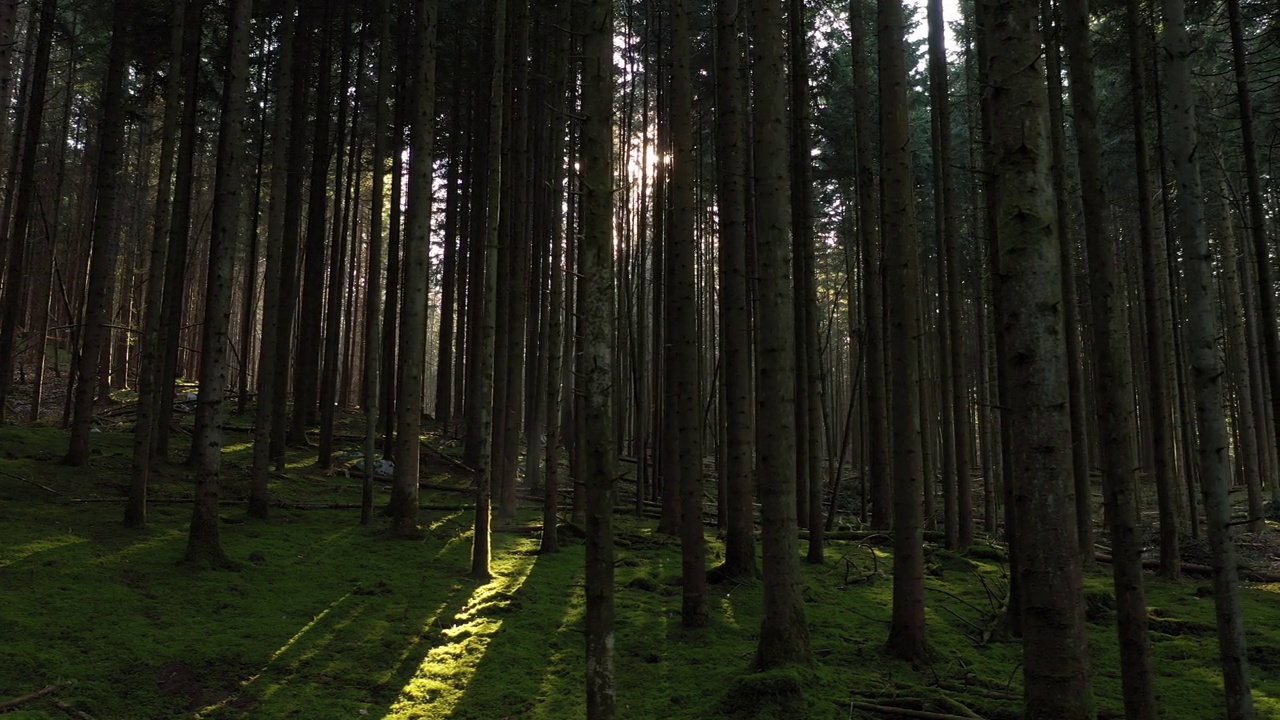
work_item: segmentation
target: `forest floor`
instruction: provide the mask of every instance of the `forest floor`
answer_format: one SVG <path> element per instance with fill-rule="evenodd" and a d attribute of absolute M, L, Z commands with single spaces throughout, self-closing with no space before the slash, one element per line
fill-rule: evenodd
<path fill-rule="evenodd" d="M 129 531 L 120 525 L 130 466 L 130 435 L 110 428 L 93 436 L 95 458 L 87 470 L 61 466 L 67 435 L 56 428 L 0 427 L 0 703 L 54 685 L 57 691 L 22 704 L 5 718 L 92 718 L 99 720 L 218 718 L 561 720 L 583 717 L 583 545 L 566 532 L 562 553 L 539 556 L 535 509 L 524 510 L 516 532 L 494 532 L 494 581 L 469 580 L 470 494 L 424 490 L 422 511 L 423 539 L 390 540 L 384 519 L 361 527 L 357 510 L 306 507 L 359 503 L 359 480 L 316 470 L 311 454 L 294 453 L 286 473 L 273 474 L 271 492 L 280 503 L 269 522 L 248 520 L 244 504 L 251 447 L 247 433 L 231 432 L 226 444 L 222 542 L 238 568 L 216 572 L 179 566 L 189 517 L 190 471 L 177 464 L 163 466 L 152 488 L 148 531 Z M 813 668 L 758 674 L 749 671 L 761 617 L 760 583 L 712 586 L 712 627 L 690 632 L 680 628 L 679 544 L 654 532 L 654 523 L 616 515 L 618 715 L 619 719 L 888 718 L 859 706 L 868 703 L 990 720 L 1019 717 L 1022 646 L 996 631 L 1006 577 L 998 548 L 984 545 L 965 558 L 933 547 L 928 551 L 928 619 L 935 663 L 917 669 L 882 654 L 891 604 L 891 555 L 866 541 L 832 541 L 825 566 L 805 566 L 805 599 L 815 657 Z M 1162 581 L 1148 575 L 1148 602 L 1163 718 L 1193 720 L 1223 716 L 1213 606 L 1205 580 Z M 1243 591 L 1258 718 L 1280 718 L 1280 585 L 1251 585 Z M 1123 717 L 1109 569 L 1100 565 L 1086 579 L 1096 702 L 1105 717 Z M 424 469 L 424 482 L 463 487 L 469 482 L 444 461 Z M 709 563 L 718 564 L 722 550 L 709 527 Z"/>

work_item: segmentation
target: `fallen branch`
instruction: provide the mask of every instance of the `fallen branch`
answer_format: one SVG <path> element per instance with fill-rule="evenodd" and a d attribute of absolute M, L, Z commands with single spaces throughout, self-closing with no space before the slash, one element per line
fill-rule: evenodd
<path fill-rule="evenodd" d="M 1238 567 L 1239 578 L 1246 581 L 1264 583 L 1280 583 L 1280 575 L 1266 573 L 1243 567 Z M 1188 575 L 1212 577 L 1215 571 L 1211 566 L 1191 563 L 1182 563 L 1180 567 L 1181 572 Z M 1142 563 L 1143 569 L 1159 570 L 1161 566 L 1158 559 L 1145 559 Z M 1097 562 L 1109 564 L 1113 562 L 1113 557 L 1108 554 L 1097 553 L 1094 558 Z"/>
<path fill-rule="evenodd" d="M 477 471 L 459 460 L 447 454 L 424 440 L 420 442 L 422 447 L 444 460 L 449 464 L 467 475 L 475 475 Z"/>
<path fill-rule="evenodd" d="M 900 717 L 913 718 L 920 720 L 974 720 L 977 716 L 968 716 L 909 709 L 856 701 L 849 701 L 850 708 Z"/>
<path fill-rule="evenodd" d="M 79 720 L 97 720 L 93 716 L 85 712 L 78 710 L 68 703 L 59 699 L 53 699 L 52 704 L 70 716 Z"/>
<path fill-rule="evenodd" d="M 823 537 L 828 540 L 859 540 L 868 541 L 874 539 L 879 540 L 878 544 L 887 545 L 892 544 L 892 538 L 882 531 L 869 531 L 840 531 L 825 533 Z M 945 540 L 945 533 L 937 531 L 927 531 L 922 533 L 925 542 L 940 542 Z M 809 536 L 808 531 L 800 531 L 800 539 L 807 540 Z"/>
<path fill-rule="evenodd" d="M 29 702 L 49 695 L 59 691 L 70 685 L 72 683 L 59 683 L 61 684 L 51 685 L 23 696 L 0 702 L 0 713 L 7 712 Z"/>
<path fill-rule="evenodd" d="M 452 492 L 468 494 L 474 493 L 476 489 L 471 486 L 467 486 L 445 485 L 419 482 L 419 488 L 421 489 L 448 492 Z"/>

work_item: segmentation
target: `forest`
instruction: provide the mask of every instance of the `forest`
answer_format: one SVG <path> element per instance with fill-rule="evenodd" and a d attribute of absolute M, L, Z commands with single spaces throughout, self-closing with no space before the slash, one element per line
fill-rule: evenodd
<path fill-rule="evenodd" d="M 111 720 L 275 718 L 877 720 L 1263 720 L 1280 714 L 1280 6 L 1268 0 L 47 0 L 0 0 L 0 717 Z"/>

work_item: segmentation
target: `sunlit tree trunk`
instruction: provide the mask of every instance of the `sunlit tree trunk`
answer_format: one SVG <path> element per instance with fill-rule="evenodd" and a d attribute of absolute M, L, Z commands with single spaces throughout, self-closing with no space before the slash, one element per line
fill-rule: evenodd
<path fill-rule="evenodd" d="M 499 226 L 503 180 L 503 146 L 505 103 L 504 68 L 505 64 L 507 25 L 506 0 L 491 0 L 488 10 L 490 16 L 492 45 L 489 89 L 487 155 L 485 250 L 481 272 L 473 275 L 472 282 L 482 283 L 483 292 L 480 297 L 482 308 L 475 359 L 479 368 L 476 377 L 473 411 L 477 414 L 480 444 L 475 466 L 475 482 L 477 491 L 471 569 L 472 577 L 486 580 L 490 575 L 493 466 L 493 420 L 491 403 L 494 393 L 494 362 L 497 315 L 497 282 Z"/>
<path fill-rule="evenodd" d="M 410 47 L 412 52 L 410 98 L 408 201 L 404 239 L 404 268 L 403 307 L 400 317 L 399 340 L 399 385 L 397 394 L 395 476 L 393 487 L 393 533 L 400 537 L 416 537 L 423 398 L 422 392 L 425 356 L 427 298 L 430 269 L 431 194 L 434 154 L 437 8 L 435 0 L 418 0 L 413 4 L 414 16 Z"/>
<path fill-rule="evenodd" d="M 383 217 L 386 204 L 385 189 L 387 104 L 391 70 L 391 0 L 377 0 L 376 13 L 378 33 L 377 76 L 373 111 L 374 139 L 372 165 L 373 170 L 369 227 L 369 257 L 366 281 L 364 332 L 365 395 L 364 400 L 364 475 L 362 485 L 361 524 L 372 523 L 377 430 L 381 393 L 380 381 L 381 369 L 382 276 L 384 239 Z"/>
<path fill-rule="evenodd" d="M 581 169 L 583 200 L 579 251 L 580 283 L 584 286 L 582 354 L 585 372 L 582 378 L 586 436 L 577 440 L 585 445 L 585 468 L 581 481 L 586 484 L 587 506 L 586 571 L 585 575 L 587 716 L 589 720 L 611 720 L 617 703 L 614 670 L 614 563 L 612 517 L 616 471 L 616 460 L 610 402 L 613 357 L 612 340 L 614 334 L 612 112 L 614 82 L 612 1 L 592 0 L 579 5 L 582 16 L 576 27 L 583 33 Z M 681 0 L 674 0 L 678 17 Z"/>

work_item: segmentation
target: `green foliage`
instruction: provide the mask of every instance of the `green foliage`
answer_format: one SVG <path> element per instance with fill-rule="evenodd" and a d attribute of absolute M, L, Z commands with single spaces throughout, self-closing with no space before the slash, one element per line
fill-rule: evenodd
<path fill-rule="evenodd" d="M 216 573 L 179 567 L 189 512 L 185 504 L 154 504 L 146 534 L 122 529 L 119 503 L 68 503 L 73 498 L 117 496 L 127 478 L 129 437 L 116 433 L 94 434 L 98 454 L 90 472 L 57 465 L 66 438 L 59 430 L 3 428 L 0 436 L 0 535 L 0 698 L 13 697 L 56 682 L 76 681 L 58 696 L 98 719 L 343 717 L 561 720 L 584 716 L 582 545 L 571 537 L 559 555 L 538 556 L 536 535 L 498 532 L 494 539 L 494 581 L 481 584 L 467 578 L 470 515 L 464 512 L 425 512 L 422 541 L 390 541 L 383 526 L 360 527 L 357 511 L 276 509 L 269 524 L 246 520 L 242 505 L 225 505 L 223 543 L 239 568 Z M 759 584 L 712 586 L 713 626 L 693 633 L 680 628 L 679 547 L 644 523 L 617 516 L 617 667 L 620 717 L 769 719 L 870 717 L 848 707 L 856 699 L 956 713 L 956 702 L 986 718 L 1017 717 L 1022 645 L 993 638 L 975 645 L 975 629 L 996 616 L 1004 586 L 1001 561 L 934 552 L 941 575 L 928 577 L 928 621 L 936 662 L 931 669 L 916 669 L 883 656 L 892 584 L 874 569 L 892 567 L 884 552 L 832 542 L 827 566 L 806 567 L 805 594 L 816 659 L 814 667 L 749 673 L 761 616 Z M 1190 720 L 1220 713 L 1221 677 L 1217 668 L 1212 599 L 1197 596 L 1198 584 L 1153 581 L 1149 591 L 1162 715 Z M 1260 717 L 1280 712 L 1280 614 L 1274 585 L 1244 591 Z M 271 487 L 275 497 L 293 502 L 355 502 L 358 480 L 318 474 L 301 455 Z M 1089 626 L 1099 707 L 1120 709 L 1120 682 L 1113 620 L 1103 615 Z M 236 500 L 248 451 L 243 435 L 229 438 L 227 500 Z M 186 469 L 166 465 L 151 496 L 174 499 L 190 491 Z M 1111 596 L 1109 575 L 1088 577 L 1090 599 L 1104 607 Z M 64 717 L 50 703 L 36 700 L 11 718 Z M 459 495 L 440 493 L 423 503 L 458 503 Z"/>

